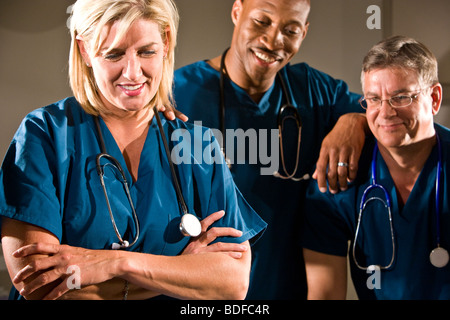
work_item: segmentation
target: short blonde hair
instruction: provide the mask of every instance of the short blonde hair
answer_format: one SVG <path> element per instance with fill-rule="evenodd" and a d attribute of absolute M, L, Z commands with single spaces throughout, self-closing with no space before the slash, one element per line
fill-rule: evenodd
<path fill-rule="evenodd" d="M 100 98 L 99 91 L 91 68 L 86 66 L 77 43 L 77 37 L 81 37 L 84 41 L 88 42 L 92 51 L 98 53 L 101 45 L 100 40 L 101 31 L 105 26 L 109 26 L 120 20 L 119 30 L 113 45 L 120 41 L 135 21 L 143 19 L 158 23 L 163 42 L 168 42 L 168 50 L 164 62 L 161 83 L 155 96 L 148 106 L 173 106 L 173 98 L 172 94 L 174 67 L 174 58 L 179 18 L 178 10 L 172 0 L 78 0 L 73 7 L 70 29 L 72 39 L 71 43 L 69 63 L 69 75 L 70 83 L 74 96 L 86 112 L 97 116 L 104 108 Z M 166 29 L 171 31 L 169 36 Z"/>

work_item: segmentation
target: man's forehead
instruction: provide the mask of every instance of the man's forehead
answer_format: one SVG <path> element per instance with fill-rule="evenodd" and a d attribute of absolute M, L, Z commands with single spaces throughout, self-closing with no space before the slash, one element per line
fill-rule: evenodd
<path fill-rule="evenodd" d="M 242 1 L 244 8 L 251 10 L 255 9 L 266 13 L 271 14 L 283 13 L 283 15 L 288 15 L 292 17 L 297 17 L 301 22 L 306 23 L 309 15 L 310 9 L 310 4 L 309 0 L 244 0 Z"/>
<path fill-rule="evenodd" d="M 289 8 L 293 10 L 301 8 L 303 12 L 304 11 L 309 12 L 310 8 L 310 0 L 241 0 L 244 7 L 259 8 L 263 9 L 266 8 L 272 8 L 273 12 L 279 8 Z"/>
<path fill-rule="evenodd" d="M 390 94 L 394 95 L 400 93 L 410 92 L 415 90 L 421 86 L 419 76 L 415 70 L 394 67 L 390 68 L 382 68 L 370 70 L 364 73 L 364 88 L 365 94 L 374 93 L 382 87 L 388 90 Z"/>

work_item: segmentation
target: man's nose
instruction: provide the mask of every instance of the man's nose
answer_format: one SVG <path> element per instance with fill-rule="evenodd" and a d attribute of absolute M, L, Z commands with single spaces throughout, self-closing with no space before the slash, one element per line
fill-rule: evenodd
<path fill-rule="evenodd" d="M 275 26 L 268 28 L 262 38 L 263 45 L 264 44 L 265 45 L 267 49 L 275 51 L 275 50 L 280 49 L 282 48 L 283 44 L 283 36 L 281 31 Z"/>
<path fill-rule="evenodd" d="M 387 115 L 385 116 L 396 115 L 397 113 L 396 108 L 392 107 L 392 106 L 390 103 L 389 99 L 384 99 L 386 100 L 381 100 L 380 103 L 379 110 L 380 114 Z"/>

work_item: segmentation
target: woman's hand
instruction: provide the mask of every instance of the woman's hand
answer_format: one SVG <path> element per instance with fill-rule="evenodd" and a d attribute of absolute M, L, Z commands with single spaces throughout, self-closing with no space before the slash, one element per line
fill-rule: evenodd
<path fill-rule="evenodd" d="M 243 252 L 247 251 L 247 246 L 235 243 L 227 243 L 219 242 L 211 244 L 216 238 L 225 236 L 234 237 L 238 237 L 242 236 L 242 232 L 233 228 L 221 227 L 217 227 L 209 228 L 213 223 L 221 219 L 225 215 L 225 211 L 219 211 L 210 215 L 201 221 L 202 231 L 198 237 L 192 238 L 189 244 L 181 254 L 196 254 L 204 252 L 223 252 L 234 258 L 238 259 L 242 257 Z"/>
<path fill-rule="evenodd" d="M 102 283 L 113 278 L 116 265 L 119 263 L 120 259 L 116 256 L 118 251 L 106 250 L 90 250 L 82 248 L 65 245 L 61 245 L 45 243 L 37 243 L 24 246 L 14 252 L 13 255 L 16 258 L 24 258 L 36 254 L 44 254 L 49 256 L 32 262 L 19 271 L 13 279 L 14 284 L 26 281 L 29 278 L 36 277 L 31 281 L 26 283 L 20 293 L 25 298 L 36 290 L 51 283 L 60 283 L 43 299 L 57 299 L 70 290 L 75 289 L 74 285 L 80 286 L 78 288 L 94 284 Z"/>

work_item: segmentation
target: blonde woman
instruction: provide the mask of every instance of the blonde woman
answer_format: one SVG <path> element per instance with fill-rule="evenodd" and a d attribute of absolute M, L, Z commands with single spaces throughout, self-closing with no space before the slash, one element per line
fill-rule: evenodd
<path fill-rule="evenodd" d="M 155 110 L 170 109 L 178 15 L 175 5 L 171 0 L 78 0 L 74 6 L 71 27 L 70 81 L 74 96 L 34 111 L 25 118 L 18 130 L 7 153 L 1 170 L 0 200 L 1 234 L 6 263 L 14 285 L 10 298 L 44 299 L 146 299 L 162 295 L 186 299 L 243 299 L 248 289 L 251 254 L 249 241 L 263 231 L 266 225 L 241 196 L 233 181 L 226 165 L 221 161 L 206 161 L 218 145 L 209 129 L 190 126 L 178 120 L 168 121 L 163 116 L 159 124 Z M 191 146 L 201 147 L 203 151 L 200 156 L 191 152 L 187 159 L 171 169 L 171 157 L 163 142 L 171 149 L 181 140 L 172 141 L 175 132 L 186 134 L 191 138 Z M 183 236 L 180 219 L 185 210 L 201 220 L 199 235 Z"/>

